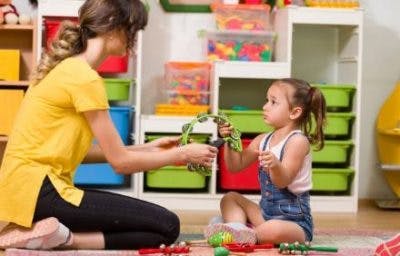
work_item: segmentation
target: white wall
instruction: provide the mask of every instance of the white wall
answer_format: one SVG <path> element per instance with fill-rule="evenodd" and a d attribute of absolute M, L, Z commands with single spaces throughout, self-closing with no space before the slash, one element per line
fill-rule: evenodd
<path fill-rule="evenodd" d="M 381 105 L 393 89 L 396 82 L 400 80 L 400 0 L 360 0 L 361 6 L 365 11 L 364 19 L 363 74 L 362 108 L 361 119 L 361 162 L 359 194 L 361 198 L 385 198 L 394 196 L 385 181 L 381 172 L 376 168 L 377 158 L 375 139 L 375 121 Z M 200 28 L 213 27 L 211 16 L 207 14 L 175 14 L 163 12 L 156 0 L 150 0 L 151 10 L 150 22 L 144 36 L 144 61 L 143 65 L 145 93 L 154 90 L 159 91 L 162 81 L 163 63 L 169 60 L 201 60 L 202 46 L 201 39 L 194 36 Z M 29 13 L 34 10 L 29 4 L 28 0 L 13 0 L 15 4 L 21 13 Z M 152 104 L 156 99 L 148 97 L 143 101 L 148 103 L 145 107 L 145 112 L 153 112 Z M 180 43 L 185 36 L 184 44 Z"/>

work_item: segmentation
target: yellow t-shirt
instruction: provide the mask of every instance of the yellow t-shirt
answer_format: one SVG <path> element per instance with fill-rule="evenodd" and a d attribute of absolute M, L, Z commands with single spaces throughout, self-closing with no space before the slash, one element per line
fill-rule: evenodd
<path fill-rule="evenodd" d="M 93 135 L 87 122 L 82 112 L 92 110 L 109 109 L 104 83 L 102 79 L 86 62 L 78 58 L 68 58 L 59 63 L 39 84 L 30 87 L 25 96 L 15 121 L 13 129 L 10 135 L 0 170 L 0 221 L 12 222 L 27 227 L 31 226 L 37 199 L 44 178 L 48 176 L 62 198 L 73 205 L 79 206 L 83 196 L 83 191 L 73 186 L 73 179 L 76 169 L 87 153 L 93 140 Z"/>

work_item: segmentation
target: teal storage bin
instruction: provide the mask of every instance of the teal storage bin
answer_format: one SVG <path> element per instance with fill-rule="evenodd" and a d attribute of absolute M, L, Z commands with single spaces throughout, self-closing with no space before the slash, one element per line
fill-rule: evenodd
<path fill-rule="evenodd" d="M 123 175 L 115 173 L 112 167 L 107 163 L 97 163 L 95 164 L 81 164 L 78 168 L 75 175 L 74 180 L 75 185 L 87 186 L 122 186 L 127 185 L 128 176 Z M 109 110 L 111 118 L 124 144 L 128 144 L 131 124 L 131 119 L 133 108 L 120 106 L 121 107 L 110 107 L 110 110 Z"/>

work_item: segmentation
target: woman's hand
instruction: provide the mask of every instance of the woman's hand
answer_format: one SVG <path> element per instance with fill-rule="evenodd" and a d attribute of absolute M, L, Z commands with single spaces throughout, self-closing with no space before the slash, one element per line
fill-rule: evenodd
<path fill-rule="evenodd" d="M 258 158 L 260 162 L 260 164 L 263 168 L 264 170 L 273 169 L 278 166 L 280 162 L 278 158 L 270 151 L 261 151 Z"/>
<path fill-rule="evenodd" d="M 180 152 L 182 153 L 181 158 L 183 162 L 187 163 L 191 163 L 200 164 L 206 167 L 210 168 L 215 157 L 217 156 L 218 150 L 217 148 L 206 144 L 191 143 L 186 145 L 185 145 L 180 148 Z"/>
<path fill-rule="evenodd" d="M 180 144 L 180 138 L 181 137 L 177 136 L 170 137 L 172 136 L 168 137 L 163 137 L 159 138 L 147 143 L 147 147 L 148 145 L 150 147 L 150 151 L 160 151 L 176 147 Z"/>
<path fill-rule="evenodd" d="M 222 123 L 224 124 L 219 124 L 218 127 L 218 131 L 221 137 L 226 137 L 230 135 L 231 135 L 231 134 L 233 130 L 233 126 L 231 124 L 227 123 Z"/>

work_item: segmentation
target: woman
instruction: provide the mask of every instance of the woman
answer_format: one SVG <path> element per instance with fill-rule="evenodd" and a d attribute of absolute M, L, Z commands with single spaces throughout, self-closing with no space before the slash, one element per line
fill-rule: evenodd
<path fill-rule="evenodd" d="M 81 249 L 132 249 L 169 244 L 175 241 L 179 233 L 179 219 L 175 214 L 159 206 L 133 198 L 105 192 L 77 189 L 73 184 L 73 177 L 76 169 L 90 149 L 93 135 L 99 144 L 89 152 L 99 160 L 103 159 L 108 161 L 119 174 L 128 174 L 174 164 L 198 163 L 210 167 L 218 149 L 209 145 L 193 144 L 177 148 L 179 138 L 164 138 L 142 145 L 124 146 L 112 122 L 108 111 L 109 107 L 102 79 L 95 70 L 109 55 L 124 55 L 133 49 L 137 32 L 147 25 L 147 12 L 142 2 L 138 0 L 86 0 L 79 11 L 79 26 L 67 21 L 62 24 L 57 39 L 52 44 L 50 51 L 42 57 L 33 78 L 33 82 L 24 99 L 10 136 L 0 171 L 0 221 L 11 223 L 0 234 L 0 248 L 16 248 L 47 249 L 57 247 Z"/>

